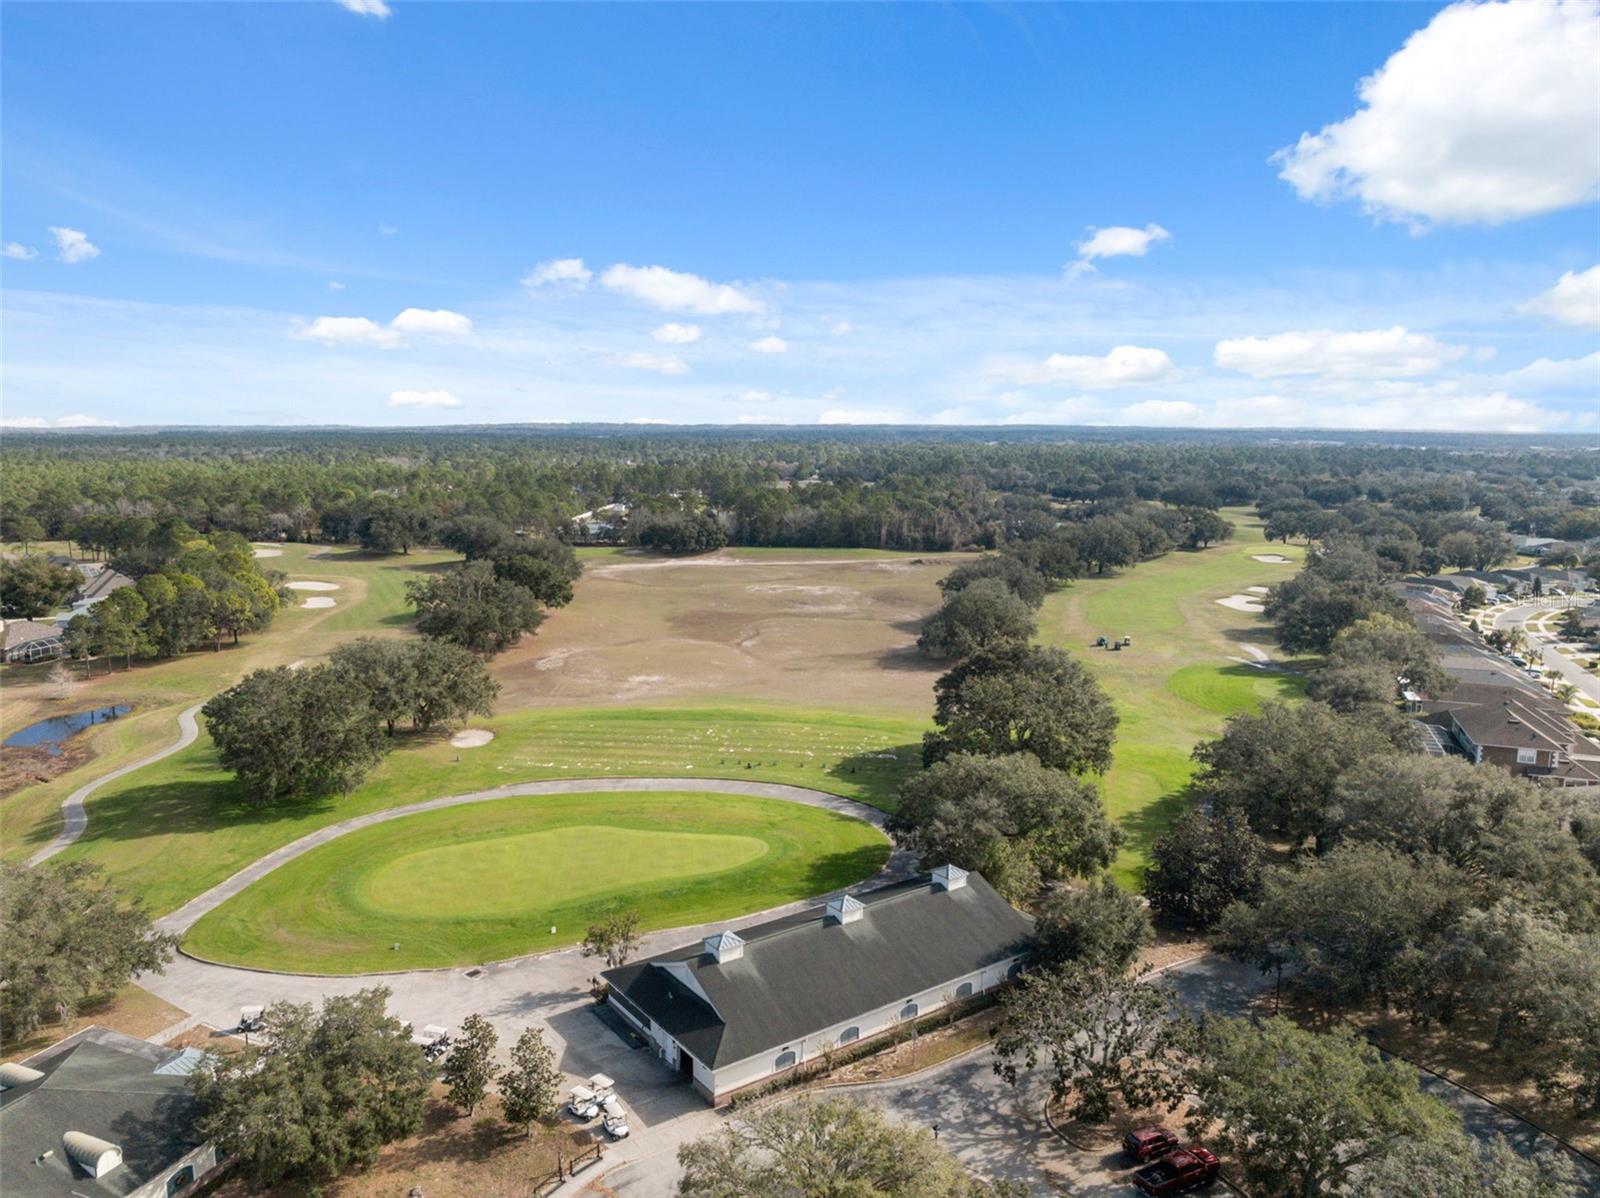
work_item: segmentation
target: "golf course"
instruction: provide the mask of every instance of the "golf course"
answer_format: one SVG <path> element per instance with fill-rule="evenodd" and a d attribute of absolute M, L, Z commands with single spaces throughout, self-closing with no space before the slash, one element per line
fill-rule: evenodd
<path fill-rule="evenodd" d="M 225 963 L 313 972 L 347 973 L 478 963 L 579 942 L 590 920 L 623 909 L 639 912 L 643 930 L 716 920 L 807 898 L 860 881 L 879 870 L 888 854 L 887 838 L 866 822 L 795 802 L 689 791 L 525 796 L 411 815 L 351 832 L 290 861 L 200 919 L 184 943 L 190 953 Z"/>

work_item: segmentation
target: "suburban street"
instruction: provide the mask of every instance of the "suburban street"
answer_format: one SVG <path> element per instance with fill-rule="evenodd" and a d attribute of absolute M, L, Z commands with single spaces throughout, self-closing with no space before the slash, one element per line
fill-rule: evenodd
<path fill-rule="evenodd" d="M 1554 642 L 1540 634 L 1529 633 L 1530 647 L 1537 647 L 1544 667 L 1558 672 L 1564 680 L 1572 683 L 1587 697 L 1600 705 L 1600 677 L 1582 668 L 1556 649 Z M 1494 618 L 1494 628 L 1507 630 L 1522 625 L 1530 616 L 1551 610 L 1548 604 L 1522 604 L 1500 613 Z"/>

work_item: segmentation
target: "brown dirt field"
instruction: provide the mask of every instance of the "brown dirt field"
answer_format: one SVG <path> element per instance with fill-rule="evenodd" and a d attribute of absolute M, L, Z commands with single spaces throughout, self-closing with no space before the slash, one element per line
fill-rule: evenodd
<path fill-rule="evenodd" d="M 64 743 L 59 754 L 51 755 L 44 747 L 10 748 L 0 749 L 0 795 L 6 795 L 29 786 L 44 782 L 86 763 L 93 755 L 92 750 L 79 737 Z"/>
<path fill-rule="evenodd" d="M 86 1005 L 74 1019 L 64 1024 L 48 1024 L 24 1040 L 4 1044 L 4 1060 L 16 1060 L 25 1058 L 89 1026 L 100 1026 L 132 1036 L 146 1038 L 182 1020 L 186 1013 L 138 986 L 130 984 L 111 997 Z"/>
<path fill-rule="evenodd" d="M 629 704 L 709 697 L 794 702 L 827 707 L 860 707 L 922 715 L 930 708 L 932 683 L 944 667 L 919 657 L 914 646 L 922 619 L 939 605 L 938 579 L 968 554 L 846 559 L 776 555 L 745 559 L 725 552 L 686 559 L 606 560 L 589 563 L 568 607 L 551 613 L 536 635 L 496 659 L 492 670 L 502 685 L 501 708 Z"/>

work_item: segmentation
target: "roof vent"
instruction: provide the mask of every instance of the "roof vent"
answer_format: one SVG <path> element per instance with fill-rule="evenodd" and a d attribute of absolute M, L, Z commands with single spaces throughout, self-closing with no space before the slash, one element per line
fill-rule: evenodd
<path fill-rule="evenodd" d="M 718 964 L 725 963 L 742 958 L 746 941 L 731 931 L 724 931 L 705 938 L 703 942 L 705 952 L 711 955 Z"/>
<path fill-rule="evenodd" d="M 852 895 L 843 895 L 829 900 L 826 906 L 825 921 L 831 920 L 841 925 L 848 924 L 861 919 L 864 914 L 864 905 Z"/>
<path fill-rule="evenodd" d="M 67 1131 L 62 1138 L 67 1155 L 90 1176 L 98 1179 L 120 1166 L 122 1162 L 122 1153 L 120 1148 L 106 1141 L 80 1131 Z"/>
<path fill-rule="evenodd" d="M 7 1063 L 0 1066 L 0 1089 L 10 1089 L 42 1080 L 45 1073 L 19 1063 Z"/>
<path fill-rule="evenodd" d="M 952 891 L 965 887 L 967 883 L 968 872 L 962 868 L 949 864 L 935 868 L 932 873 L 932 881 L 935 888 L 948 891 Z"/>

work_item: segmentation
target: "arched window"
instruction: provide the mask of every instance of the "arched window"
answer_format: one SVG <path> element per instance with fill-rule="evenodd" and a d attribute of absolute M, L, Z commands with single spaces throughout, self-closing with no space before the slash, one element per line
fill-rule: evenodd
<path fill-rule="evenodd" d="M 971 997 L 974 991 L 973 983 L 969 982 L 963 982 L 957 988 L 955 992 L 955 998 L 959 1000 Z"/>
<path fill-rule="evenodd" d="M 839 1034 L 838 1041 L 840 1045 L 851 1043 L 857 1041 L 860 1036 L 860 1030 L 858 1026 L 852 1026 L 845 1029 Z"/>
<path fill-rule="evenodd" d="M 786 1050 L 778 1055 L 774 1062 L 773 1067 L 774 1071 L 786 1069 L 795 1065 L 797 1059 L 794 1051 L 790 1050 Z"/>
<path fill-rule="evenodd" d="M 913 1001 L 906 1003 L 899 1013 L 899 1018 L 903 1020 L 913 1018 L 917 1016 L 919 1012 L 919 1007 L 917 1003 Z"/>
<path fill-rule="evenodd" d="M 195 1171 L 193 1165 L 186 1165 L 171 1176 L 167 1181 L 166 1192 L 168 1198 L 172 1198 L 193 1184 L 196 1179 Z"/>

